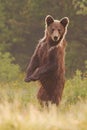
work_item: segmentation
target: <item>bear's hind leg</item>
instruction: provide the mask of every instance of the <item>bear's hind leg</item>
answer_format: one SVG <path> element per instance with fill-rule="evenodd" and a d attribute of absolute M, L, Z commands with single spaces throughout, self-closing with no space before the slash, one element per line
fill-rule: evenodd
<path fill-rule="evenodd" d="M 48 95 L 46 90 L 42 87 L 41 87 L 38 92 L 37 97 L 42 107 L 43 106 L 45 105 L 48 106 L 48 102 L 50 101 L 50 96 Z"/>

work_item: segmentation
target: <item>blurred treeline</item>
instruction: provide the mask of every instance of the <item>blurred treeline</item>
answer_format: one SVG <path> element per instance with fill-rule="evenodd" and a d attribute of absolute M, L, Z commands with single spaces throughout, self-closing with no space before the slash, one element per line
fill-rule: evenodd
<path fill-rule="evenodd" d="M 66 69 L 68 76 L 73 75 L 76 69 L 79 69 L 83 71 L 85 70 L 85 62 L 87 59 L 87 0 L 52 0 L 54 1 L 48 0 L 0 0 L 0 51 L 3 55 L 8 52 L 11 53 L 11 56 L 16 58 L 15 59 L 14 63 L 16 63 L 20 65 L 21 69 L 25 71 L 26 67 L 35 48 L 37 44 L 39 39 L 43 37 L 45 28 L 44 21 L 45 17 L 49 14 L 51 15 L 56 19 L 60 19 L 65 16 L 69 17 L 70 21 L 70 24 L 69 24 L 67 37 L 66 37 L 68 44 L 66 52 Z M 3 66 L 7 66 L 4 63 Z"/>

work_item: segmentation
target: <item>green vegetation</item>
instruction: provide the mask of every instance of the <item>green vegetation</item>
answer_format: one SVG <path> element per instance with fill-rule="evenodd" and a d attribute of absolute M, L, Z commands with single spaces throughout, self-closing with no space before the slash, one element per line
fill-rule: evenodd
<path fill-rule="evenodd" d="M 19 66 L 13 63 L 14 62 L 14 58 L 9 54 L 11 53 L 6 52 L 4 53 L 0 53 L 0 82 L 5 82 L 14 80 L 18 78 L 18 74 L 20 73 L 20 69 Z"/>

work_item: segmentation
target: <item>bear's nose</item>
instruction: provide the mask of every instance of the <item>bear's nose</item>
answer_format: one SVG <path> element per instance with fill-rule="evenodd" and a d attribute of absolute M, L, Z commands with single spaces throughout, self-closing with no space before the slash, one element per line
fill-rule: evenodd
<path fill-rule="evenodd" d="M 57 41 L 58 37 L 56 36 L 54 36 L 54 40 Z"/>

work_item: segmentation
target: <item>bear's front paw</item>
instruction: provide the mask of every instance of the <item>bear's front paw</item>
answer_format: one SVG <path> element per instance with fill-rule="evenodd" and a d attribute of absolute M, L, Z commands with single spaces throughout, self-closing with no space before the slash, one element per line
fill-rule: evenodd
<path fill-rule="evenodd" d="M 32 76 L 29 78 L 33 81 L 35 81 L 39 79 L 38 76 Z"/>
<path fill-rule="evenodd" d="M 38 80 L 38 77 L 34 76 L 30 76 L 30 77 L 24 79 L 25 82 L 29 82 Z"/>
<path fill-rule="evenodd" d="M 39 71 L 38 67 L 35 71 L 30 77 L 32 80 L 33 81 L 39 80 L 39 75 L 40 77 L 39 73 L 38 69 Z"/>
<path fill-rule="evenodd" d="M 24 81 L 26 82 L 30 82 L 31 80 L 31 78 L 25 78 Z"/>

